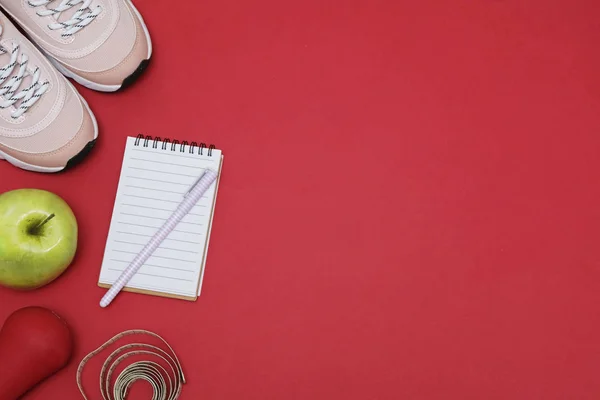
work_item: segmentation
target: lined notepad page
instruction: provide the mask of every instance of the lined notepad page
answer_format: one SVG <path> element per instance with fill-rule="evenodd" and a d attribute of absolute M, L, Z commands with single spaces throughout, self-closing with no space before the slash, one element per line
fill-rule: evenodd
<path fill-rule="evenodd" d="M 195 154 L 190 154 L 188 145 L 181 152 L 181 145 L 168 144 L 164 150 L 161 141 L 155 149 L 152 141 L 143 145 L 144 139 L 136 144 L 136 138 L 128 138 L 111 222 L 99 282 L 101 286 L 112 285 L 123 271 L 179 205 L 183 197 L 208 167 L 219 172 L 222 158 L 220 150 L 214 149 L 210 157 L 206 148 L 200 156 L 196 147 Z M 193 299 L 199 296 L 207 253 L 212 219 L 218 186 L 214 183 L 205 195 L 153 254 L 128 284 L 126 288 L 139 290 L 146 293 Z"/>

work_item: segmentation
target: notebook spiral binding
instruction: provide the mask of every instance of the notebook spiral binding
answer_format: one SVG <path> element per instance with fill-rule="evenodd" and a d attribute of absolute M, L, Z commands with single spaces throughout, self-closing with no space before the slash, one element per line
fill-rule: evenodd
<path fill-rule="evenodd" d="M 190 143 L 186 141 L 179 142 L 178 140 L 170 140 L 169 138 L 153 137 L 148 135 L 138 134 L 134 144 L 135 146 L 150 147 L 156 149 L 160 147 L 162 150 L 173 151 L 177 151 L 177 145 L 179 145 L 179 152 L 186 153 L 186 147 L 189 154 L 196 154 L 194 149 L 198 149 L 197 155 L 204 155 L 205 150 L 207 156 L 212 156 L 212 152 L 215 147 L 216 146 L 212 144 L 208 146 L 204 143 L 198 143 L 194 141 Z"/>

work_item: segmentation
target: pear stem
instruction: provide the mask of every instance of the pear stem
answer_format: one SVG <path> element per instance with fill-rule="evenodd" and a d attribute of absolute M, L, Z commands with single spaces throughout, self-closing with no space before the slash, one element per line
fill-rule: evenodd
<path fill-rule="evenodd" d="M 31 228 L 30 232 L 33 234 L 38 234 L 40 229 L 48 222 L 53 218 L 56 216 L 54 215 L 56 214 L 52 213 L 42 221 L 36 226 L 33 228 Z"/>

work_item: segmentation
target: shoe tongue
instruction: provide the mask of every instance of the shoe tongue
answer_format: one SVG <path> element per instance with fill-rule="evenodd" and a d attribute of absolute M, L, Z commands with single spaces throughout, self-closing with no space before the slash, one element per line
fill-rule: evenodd
<path fill-rule="evenodd" d="M 2 54 L 0 54 L 0 68 L 6 65 L 10 62 L 11 55 L 11 51 L 12 49 L 11 45 L 8 45 L 8 47 L 4 47 L 4 48 L 6 52 Z"/>

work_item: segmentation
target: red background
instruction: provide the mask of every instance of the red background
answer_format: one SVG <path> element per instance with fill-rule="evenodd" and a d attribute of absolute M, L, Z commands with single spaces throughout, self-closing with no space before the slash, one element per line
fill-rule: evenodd
<path fill-rule="evenodd" d="M 599 1 L 520 1 L 516 0 L 400 1 L 355 0 L 255 1 L 214 0 L 178 2 L 138 0 L 137 4 L 151 30 L 156 51 L 149 71 L 132 89 L 120 94 L 100 94 L 81 89 L 99 119 L 101 135 L 95 152 L 77 169 L 55 176 L 28 173 L 0 163 L 0 191 L 26 187 L 49 189 L 65 198 L 77 214 L 81 229 L 79 255 L 69 271 L 53 284 L 29 294 L 0 289 L 0 321 L 17 308 L 31 304 L 52 307 L 69 321 L 77 335 L 77 353 L 69 367 L 31 392 L 26 399 L 80 399 L 74 377 L 79 360 L 118 331 L 142 327 L 162 334 L 180 354 L 189 381 L 181 399 L 597 399 L 600 395 L 600 248 L 600 23 Z M 140 133 L 214 143 L 225 152 L 225 161 L 203 293 L 196 304 L 125 293 L 106 311 L 97 305 L 105 290 L 96 288 L 126 137 Z"/>

